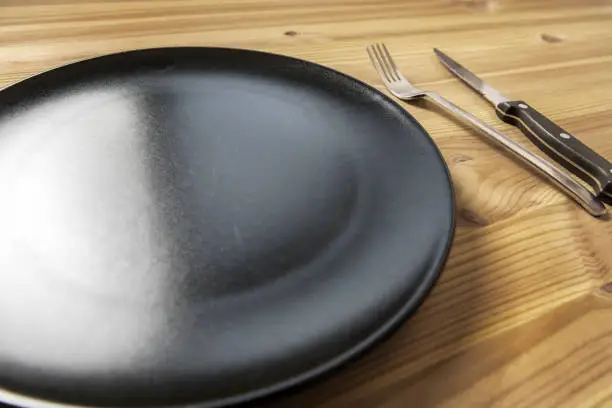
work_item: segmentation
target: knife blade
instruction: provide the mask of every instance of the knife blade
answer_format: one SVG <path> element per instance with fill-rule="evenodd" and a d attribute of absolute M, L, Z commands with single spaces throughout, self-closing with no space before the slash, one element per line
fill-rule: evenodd
<path fill-rule="evenodd" d="M 512 100 L 485 82 L 460 64 L 438 49 L 434 48 L 435 53 L 446 68 L 466 84 L 480 94 L 493 105 L 499 118 L 508 123 L 519 128 L 537 147 L 561 165 L 591 186 L 597 197 L 608 204 L 612 204 L 612 164 L 594 151 L 570 133 L 559 126 L 522 100 Z"/>

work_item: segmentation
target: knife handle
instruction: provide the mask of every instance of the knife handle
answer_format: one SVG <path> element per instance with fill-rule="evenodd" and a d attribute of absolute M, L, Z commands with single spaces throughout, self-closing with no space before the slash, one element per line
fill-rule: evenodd
<path fill-rule="evenodd" d="M 517 127 L 541 150 L 593 188 L 596 196 L 609 204 L 612 204 L 612 164 L 589 148 L 579 140 L 560 127 L 523 101 L 501 102 L 496 108 L 497 115 L 504 121 Z"/>
<path fill-rule="evenodd" d="M 485 123 L 468 112 L 462 109 L 435 92 L 426 92 L 420 94 L 426 98 L 464 122 L 469 124 L 476 129 L 520 160 L 530 166 L 537 172 L 551 181 L 586 210 L 590 214 L 596 217 L 600 217 L 606 215 L 606 208 L 588 189 L 569 175 L 569 173 L 561 169 L 547 160 L 537 155 Z M 406 99 L 413 100 L 412 96 Z"/>

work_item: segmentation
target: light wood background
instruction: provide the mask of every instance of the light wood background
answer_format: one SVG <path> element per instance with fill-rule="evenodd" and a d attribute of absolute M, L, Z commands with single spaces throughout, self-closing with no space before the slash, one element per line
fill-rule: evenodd
<path fill-rule="evenodd" d="M 263 405 L 270 408 L 311 407 L 329 408 L 480 407 L 612 407 L 612 283 L 612 222 L 593 219 L 548 184 L 453 120 L 422 108 L 405 105 L 434 138 L 448 162 L 457 188 L 459 225 L 453 251 L 442 278 L 420 311 L 391 339 L 326 380 Z M 510 96 L 524 99 L 612 160 L 612 0 L 318 0 L 145 0 L 141 1 L 63 0 L 0 0 L 0 87 L 46 69 L 75 60 L 126 49 L 187 45 L 209 45 L 259 49 L 299 57 L 335 68 L 383 89 L 365 54 L 364 46 L 377 40 L 386 42 L 406 76 L 420 87 L 436 90 L 527 146 L 531 146 L 518 130 L 501 123 L 486 102 L 452 77 L 435 59 L 431 47 L 438 46 Z"/>

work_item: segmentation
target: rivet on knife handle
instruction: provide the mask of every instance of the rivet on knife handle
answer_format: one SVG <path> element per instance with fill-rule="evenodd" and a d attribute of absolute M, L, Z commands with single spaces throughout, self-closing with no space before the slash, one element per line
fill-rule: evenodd
<path fill-rule="evenodd" d="M 591 186 L 597 197 L 612 204 L 612 164 L 592 150 L 572 135 L 541 114 L 523 101 L 509 101 L 500 103 L 496 108 L 497 115 L 504 121 L 520 128 L 523 132 L 535 145 L 552 158 Z"/>

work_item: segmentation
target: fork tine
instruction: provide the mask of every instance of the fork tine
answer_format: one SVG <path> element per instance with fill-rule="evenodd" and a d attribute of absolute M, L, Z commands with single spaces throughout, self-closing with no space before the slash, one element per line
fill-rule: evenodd
<path fill-rule="evenodd" d="M 383 81 L 384 82 L 390 82 L 386 72 L 384 70 L 380 63 L 379 59 L 375 53 L 375 50 L 374 45 L 369 45 L 369 46 L 365 48 L 371 61 L 375 69 L 376 70 Z"/>
<path fill-rule="evenodd" d="M 388 76 L 392 82 L 397 80 L 400 78 L 397 78 L 395 74 L 394 76 L 394 71 L 383 50 L 383 48 L 384 44 L 380 43 L 378 43 L 377 45 L 376 43 L 377 54 L 388 75 Z"/>
<path fill-rule="evenodd" d="M 374 54 L 379 63 L 383 70 L 388 81 L 394 83 L 395 79 L 392 75 L 390 68 L 382 52 L 382 50 L 379 44 L 378 43 L 373 46 Z"/>
<path fill-rule="evenodd" d="M 381 43 L 382 47 L 387 58 L 387 60 L 391 67 L 391 72 L 396 76 L 397 80 L 401 80 L 400 73 L 394 61 L 385 44 Z"/>

